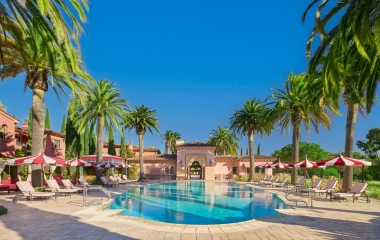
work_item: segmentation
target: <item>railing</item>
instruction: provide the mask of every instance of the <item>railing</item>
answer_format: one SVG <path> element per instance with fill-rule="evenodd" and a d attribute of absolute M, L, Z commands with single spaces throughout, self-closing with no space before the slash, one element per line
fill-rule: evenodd
<path fill-rule="evenodd" d="M 307 207 L 308 205 L 309 204 L 305 201 L 301 199 L 295 199 L 290 197 L 290 194 L 296 191 L 297 189 L 297 187 L 294 187 L 290 189 L 290 191 L 289 189 L 285 195 L 285 197 L 287 200 L 292 202 L 297 206 L 298 203 L 301 202 L 299 203 L 304 203 Z"/>
<path fill-rule="evenodd" d="M 83 192 L 83 206 L 88 206 L 93 205 L 98 206 L 102 204 L 103 202 L 103 198 L 98 199 L 94 199 L 89 202 L 87 200 L 88 191 L 95 190 L 100 190 L 104 192 L 107 196 L 109 198 L 105 201 L 108 201 L 111 197 L 111 193 L 109 191 L 102 187 L 93 187 L 89 188 L 86 188 Z"/>

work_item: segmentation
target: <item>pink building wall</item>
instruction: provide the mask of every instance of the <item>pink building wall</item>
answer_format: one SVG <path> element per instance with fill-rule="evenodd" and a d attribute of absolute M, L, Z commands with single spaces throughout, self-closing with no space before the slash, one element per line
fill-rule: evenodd
<path fill-rule="evenodd" d="M 45 144 L 45 153 L 46 155 L 60 158 L 65 159 L 65 143 L 64 138 L 63 138 L 49 134 L 45 134 L 45 139 L 46 137 Z M 59 141 L 59 147 L 56 147 L 55 144 L 56 141 Z"/>
<path fill-rule="evenodd" d="M 175 175 L 176 173 L 176 163 L 174 162 L 169 162 L 167 163 L 149 163 L 145 164 L 144 162 L 144 173 L 147 175 L 166 175 L 165 172 L 165 168 L 168 167 L 173 167 L 173 174 L 171 175 Z"/>
<path fill-rule="evenodd" d="M 5 139 L 0 139 L 0 156 L 7 157 L 9 158 L 14 157 L 15 153 L 16 140 L 15 137 L 15 123 L 19 123 L 17 120 L 11 117 L 6 113 L 1 110 L 0 111 L 0 129 L 4 126 L 6 126 L 6 130 Z"/>

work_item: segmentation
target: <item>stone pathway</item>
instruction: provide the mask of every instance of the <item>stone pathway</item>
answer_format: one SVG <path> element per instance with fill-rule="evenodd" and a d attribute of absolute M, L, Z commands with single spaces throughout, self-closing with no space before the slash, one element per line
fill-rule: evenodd
<path fill-rule="evenodd" d="M 74 195 L 70 197 L 58 197 L 57 201 L 50 200 L 46 203 L 41 201 L 26 202 L 22 201 L 13 204 L 12 199 L 14 195 L 0 192 L 0 204 L 8 208 L 8 214 L 0 216 L 0 239 L 83 239 L 148 239 L 159 240 L 170 239 L 174 240 L 229 239 L 343 239 L 380 239 L 378 234 L 380 227 L 380 201 L 371 199 L 371 203 L 360 201 L 353 203 L 349 201 L 339 203 L 335 201 L 331 202 L 322 197 L 318 197 L 313 203 L 313 208 L 307 207 L 300 207 L 281 210 L 282 216 L 276 217 L 270 217 L 233 224 L 211 225 L 194 225 L 166 224 L 133 217 L 124 217 L 116 216 L 118 211 L 105 211 L 98 207 L 82 207 L 82 196 Z M 141 186 L 138 182 L 130 186 L 117 188 L 108 188 L 111 192 L 113 198 L 128 189 Z M 282 198 L 284 197 L 284 191 L 277 189 L 266 189 Z M 89 199 L 99 198 L 103 194 L 91 192 Z"/>

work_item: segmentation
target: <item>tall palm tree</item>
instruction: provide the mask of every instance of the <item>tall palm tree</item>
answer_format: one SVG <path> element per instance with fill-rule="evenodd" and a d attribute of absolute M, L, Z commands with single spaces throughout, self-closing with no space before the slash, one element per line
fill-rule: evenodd
<path fill-rule="evenodd" d="M 165 140 L 165 154 L 170 154 L 171 151 L 172 155 L 175 151 L 175 142 L 180 139 L 180 135 L 178 132 L 174 132 L 170 130 L 167 130 L 165 133 L 161 134 L 162 139 Z"/>
<path fill-rule="evenodd" d="M 23 73 L 26 73 L 25 82 L 25 87 L 29 87 L 33 93 L 32 101 L 33 121 L 32 137 L 33 141 L 32 150 L 32 155 L 37 155 L 43 148 L 44 124 L 44 96 L 47 91 L 49 85 L 53 88 L 54 92 L 62 91 L 67 96 L 65 89 L 66 87 L 70 89 L 76 94 L 85 89 L 85 86 L 77 77 L 90 81 L 91 77 L 83 71 L 82 59 L 77 56 L 75 62 L 67 61 L 67 48 L 63 45 L 58 48 L 54 49 L 55 43 L 51 41 L 47 43 L 38 31 L 29 31 L 26 24 L 14 22 L 13 25 L 17 25 L 19 38 L 8 37 L 0 46 L 2 52 L 4 53 L 3 58 L 3 63 L 0 67 L 0 74 L 1 80 L 11 77 L 15 77 Z M 3 32 L 0 33 L 1 38 L 5 37 Z"/>
<path fill-rule="evenodd" d="M 130 130 L 134 128 L 139 138 L 139 149 L 140 171 L 140 176 L 138 181 L 143 182 L 141 181 L 146 181 L 144 174 L 144 170 L 143 149 L 144 151 L 143 137 L 146 133 L 147 129 L 152 135 L 154 130 L 159 133 L 158 127 L 159 128 L 158 118 L 156 116 L 156 110 L 151 110 L 147 107 L 143 105 L 139 106 L 135 106 L 135 109 L 130 110 L 130 111 L 126 116 L 124 120 L 124 124 L 125 128 Z"/>
<path fill-rule="evenodd" d="M 229 155 L 237 155 L 237 154 L 239 147 L 238 142 L 239 140 L 233 132 L 227 127 L 218 126 L 218 130 L 212 130 L 211 135 L 210 133 L 210 138 L 206 140 L 206 142 L 211 144 L 216 145 L 216 152 L 218 155 L 222 155 L 224 156 L 228 154 Z"/>
<path fill-rule="evenodd" d="M 252 101 L 247 99 L 244 103 L 242 108 L 236 111 L 230 119 L 231 130 L 235 132 L 235 133 L 246 134 L 248 135 L 250 163 L 249 181 L 253 181 L 254 167 L 254 140 L 255 132 L 261 136 L 265 134 L 269 135 L 273 127 L 268 117 L 269 108 L 258 99 L 257 101 L 255 97 Z"/>
<path fill-rule="evenodd" d="M 69 114 L 78 132 L 83 132 L 86 126 L 90 125 L 90 131 L 92 132 L 96 124 L 97 144 L 97 164 L 101 163 L 103 158 L 104 130 L 117 129 L 121 132 L 123 132 L 120 122 L 124 119 L 126 112 L 129 108 L 129 105 L 127 101 L 121 98 L 121 94 L 119 89 L 115 87 L 115 83 L 109 81 L 105 79 L 103 79 L 98 82 L 93 82 L 92 86 L 85 93 L 85 100 L 83 101 L 77 95 L 69 102 Z M 102 174 L 102 169 L 98 168 L 96 172 L 96 179 L 99 181 Z"/>
<path fill-rule="evenodd" d="M 345 149 L 344 154 L 348 157 L 353 157 L 353 145 L 355 128 L 358 112 L 364 115 L 364 105 L 369 114 L 375 102 L 377 85 L 380 78 L 380 59 L 376 55 L 376 50 L 370 46 L 366 47 L 366 51 L 372 60 L 370 62 L 363 58 L 357 50 L 353 40 L 349 45 L 345 46 L 344 41 L 341 37 L 337 37 L 333 42 L 328 39 L 323 40 L 310 60 L 309 67 L 309 71 L 314 72 L 316 68 L 320 68 L 320 76 L 324 79 L 322 87 L 327 95 L 333 100 L 334 103 L 338 108 L 340 100 L 341 92 L 343 92 L 343 101 L 347 108 L 345 144 Z M 353 167 L 345 166 L 342 190 L 346 191 L 352 186 L 353 178 Z"/>
<path fill-rule="evenodd" d="M 285 90 L 274 88 L 277 91 L 268 98 L 274 98 L 275 101 L 270 104 L 275 104 L 270 115 L 273 120 L 277 120 L 284 134 L 287 128 L 293 127 L 292 140 L 292 162 L 299 162 L 299 139 L 301 134 L 300 127 L 302 122 L 303 122 L 308 132 L 312 124 L 318 133 L 320 123 L 324 128 L 329 128 L 331 122 L 331 118 L 327 111 L 330 106 L 328 102 L 322 105 L 320 101 L 321 97 L 313 95 L 316 93 L 311 92 L 310 89 L 319 89 L 314 86 L 314 87 L 310 84 L 317 84 L 312 81 L 310 83 L 305 74 L 295 75 L 291 72 L 285 84 Z M 296 169 L 292 169 L 292 183 L 295 183 L 298 177 Z"/>

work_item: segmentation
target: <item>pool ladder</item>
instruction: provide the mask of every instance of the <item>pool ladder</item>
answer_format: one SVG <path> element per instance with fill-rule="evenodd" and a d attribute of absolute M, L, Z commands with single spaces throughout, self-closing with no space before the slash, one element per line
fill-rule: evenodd
<path fill-rule="evenodd" d="M 83 192 L 83 206 L 92 206 L 90 205 L 98 206 L 102 204 L 103 202 L 108 201 L 111 197 L 111 193 L 103 187 L 92 187 L 90 188 L 86 188 Z M 88 202 L 87 199 L 88 192 L 92 190 L 100 190 L 106 194 L 108 198 L 107 200 L 103 201 L 104 199 L 102 198 L 98 199 L 94 199 Z"/>
<path fill-rule="evenodd" d="M 290 197 L 289 195 L 297 190 L 297 189 L 298 188 L 294 187 L 289 190 L 287 192 L 285 196 L 285 198 L 289 201 L 293 202 L 296 207 L 299 204 L 297 203 L 302 203 L 306 205 L 307 207 L 308 205 L 309 204 L 305 201 L 301 199 L 295 199 Z"/>

